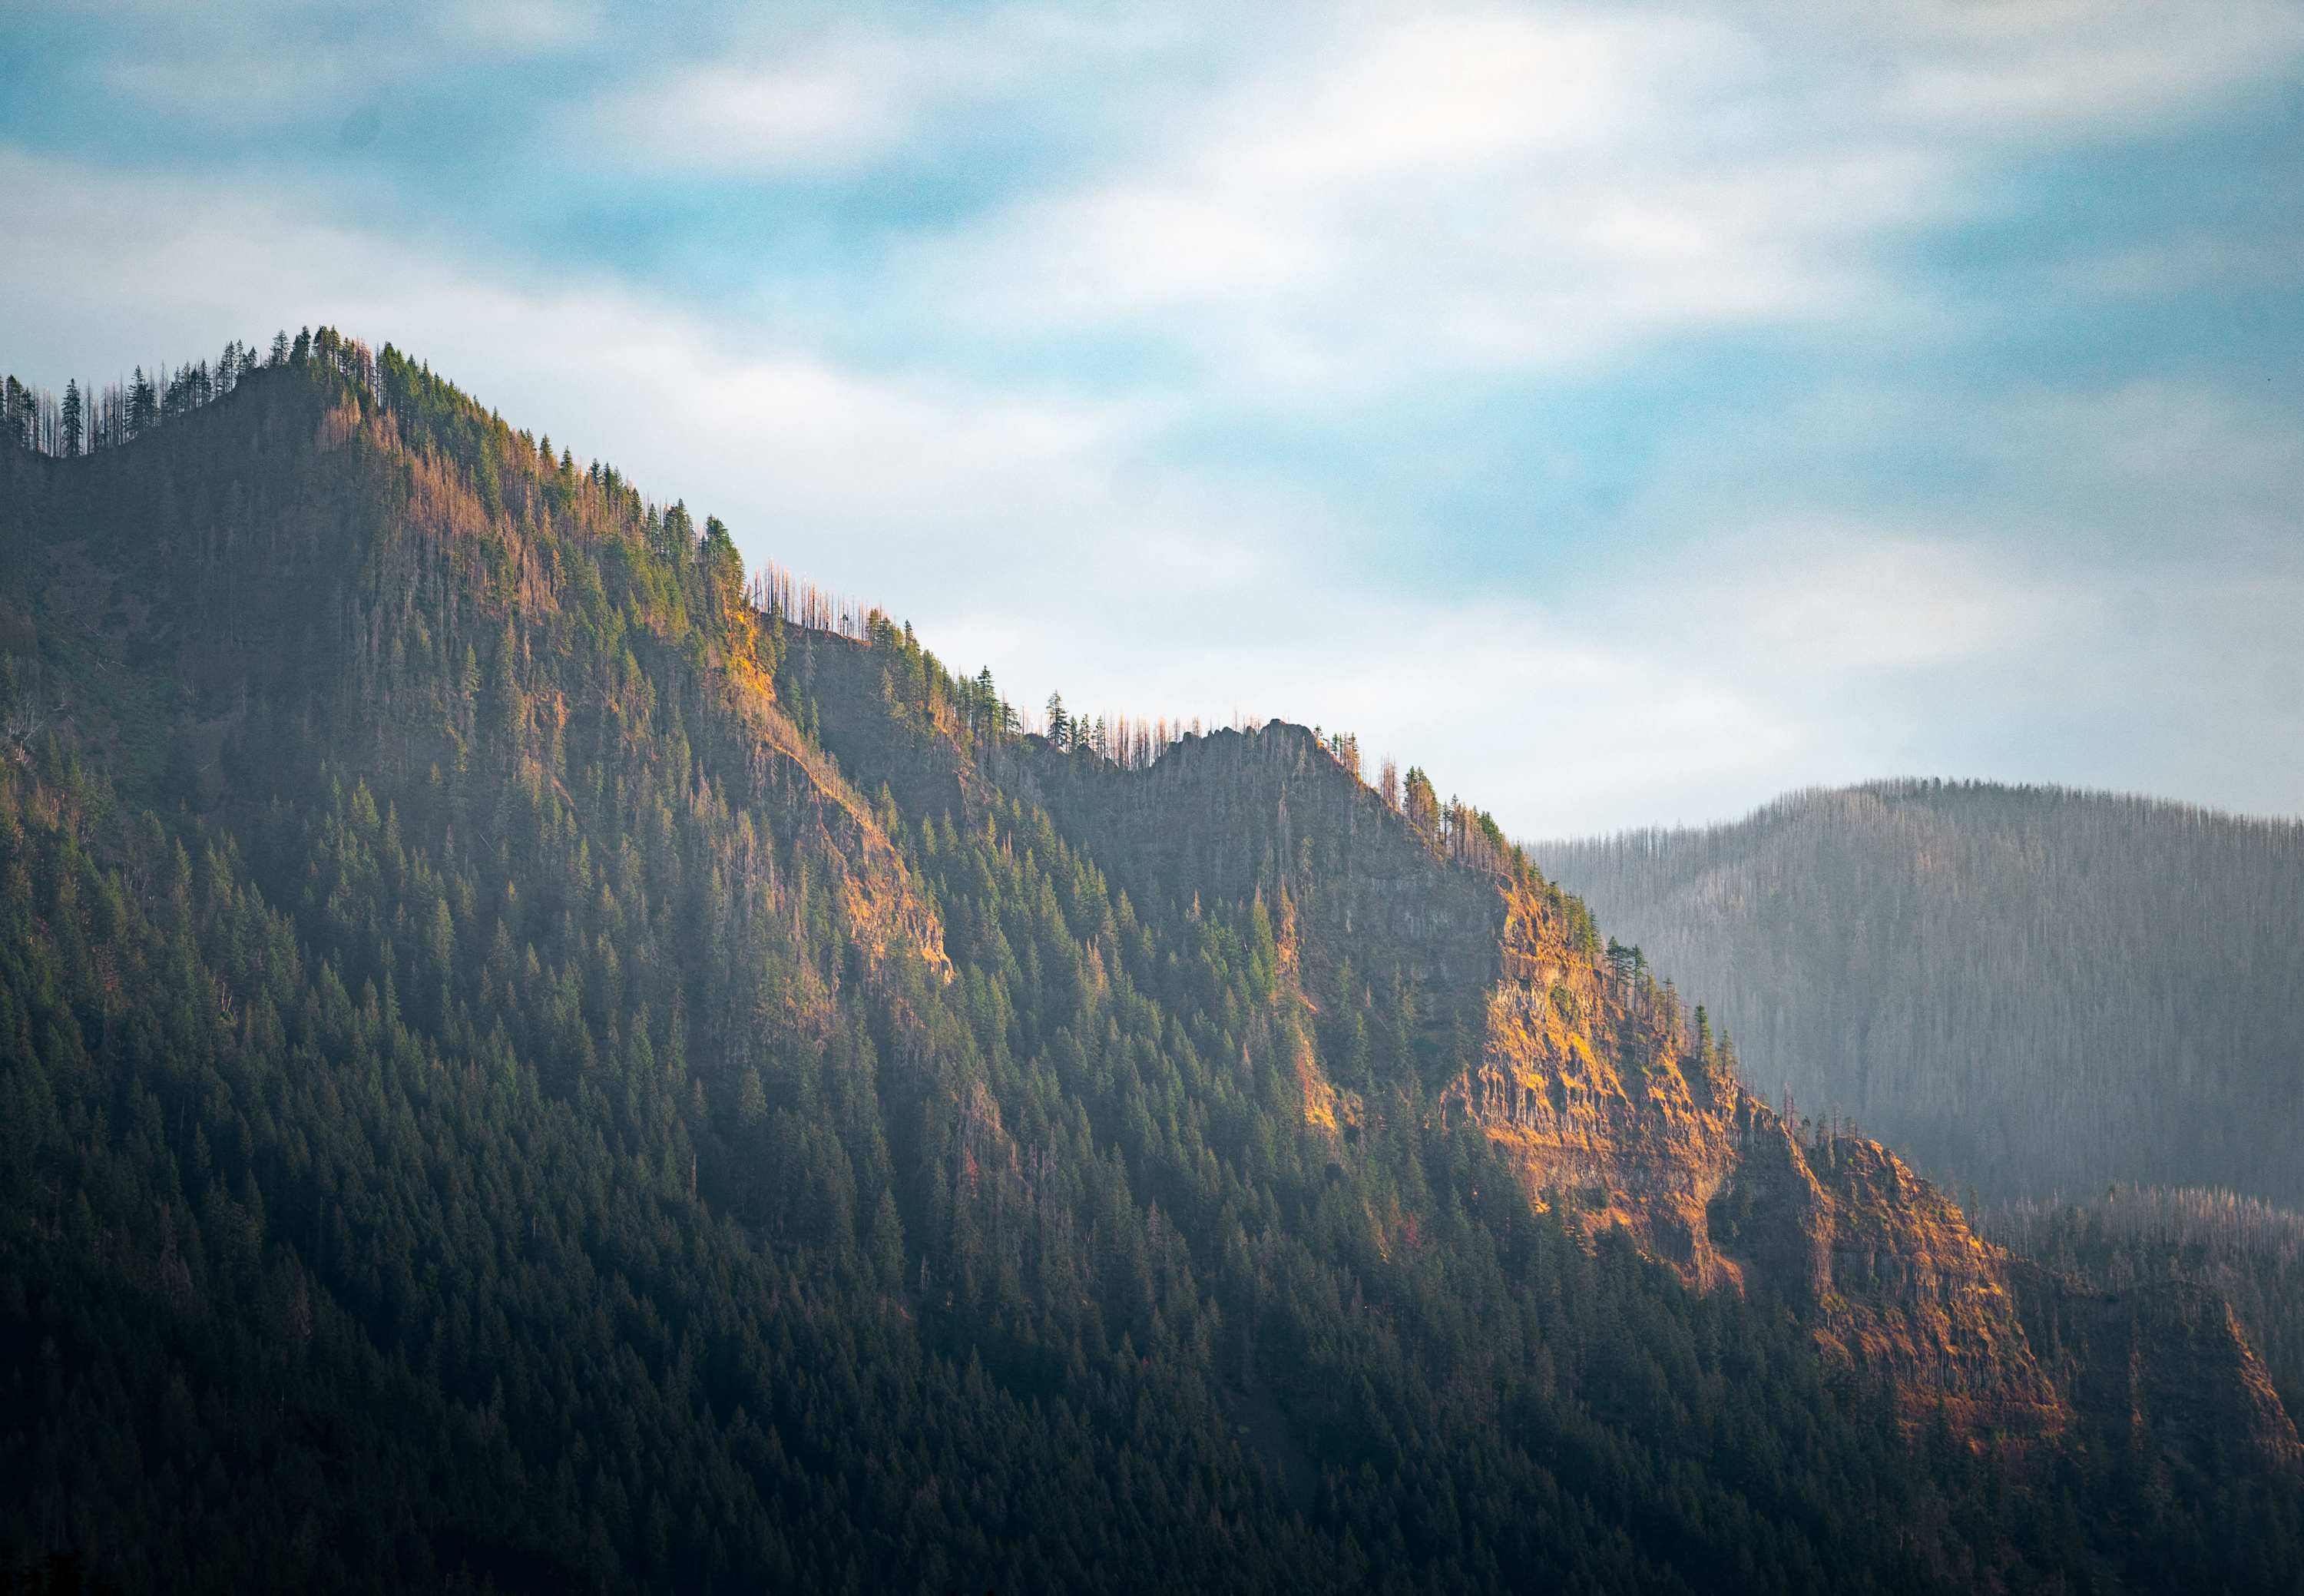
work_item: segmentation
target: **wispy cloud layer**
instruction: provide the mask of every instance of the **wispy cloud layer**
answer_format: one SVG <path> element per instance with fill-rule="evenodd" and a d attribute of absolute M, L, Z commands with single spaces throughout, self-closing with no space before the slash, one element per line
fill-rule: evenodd
<path fill-rule="evenodd" d="M 1794 784 L 1910 770 L 2130 785 L 2248 808 L 2304 809 L 2304 707 L 2266 683 L 2301 680 L 2304 340 L 2276 314 L 2299 281 L 2303 13 L 2263 0 L 2205 9 L 2113 0 L 1881 4 L 1174 8 L 1142 14 L 1034 6 L 760 13 L 554 3 L 396 13 L 250 3 L 0 22 L 21 46 L 0 127 L 14 284 L 0 316 L 0 357 L 53 384 L 322 318 L 423 352 L 507 414 L 731 520 L 747 548 L 898 607 L 962 666 L 990 662 L 1016 696 L 1219 717 L 1247 709 L 1352 727 L 1532 832 L 1721 814 Z"/>

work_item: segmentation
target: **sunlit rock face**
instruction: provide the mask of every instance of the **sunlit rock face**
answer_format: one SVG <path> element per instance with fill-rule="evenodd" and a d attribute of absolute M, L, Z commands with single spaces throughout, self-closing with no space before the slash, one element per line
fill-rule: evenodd
<path fill-rule="evenodd" d="M 1887 1386 L 1915 1433 L 1935 1427 L 2017 1454 L 2113 1410 L 2164 1413 L 2185 1447 L 2237 1446 L 2292 1460 L 2296 1436 L 2254 1356 L 2215 1299 L 2124 1309 L 2022 1263 L 1976 1235 L 1958 1206 L 1878 1142 L 1787 1120 L 1741 1086 L 1727 1058 L 1692 1029 L 1675 994 L 1610 964 L 1580 906 L 1508 860 L 1458 846 L 1388 805 L 1304 728 L 1275 725 L 1185 741 L 1148 769 L 1124 772 L 1075 760 L 1046 760 L 1029 772 L 1037 795 L 1087 834 L 1128 889 L 1271 901 L 1284 972 L 1315 1016 L 1393 981 L 1413 1007 L 1414 1058 L 1429 1072 L 1410 1096 L 1438 1125 L 1472 1125 L 1505 1156 L 1529 1200 L 1590 1239 L 1616 1227 L 1697 1288 L 1738 1290 L 1799 1314 L 1825 1358 L 1851 1379 Z M 1333 1134 L 1402 1101 L 1395 1079 L 1352 1079 L 1309 1025 L 1299 1067 L 1308 1125 Z M 2040 1350 L 2039 1324 L 2087 1327 Z"/>
<path fill-rule="evenodd" d="M 1360 1126 L 1406 1111 L 1441 1129 L 1472 1127 L 1504 1157 L 1528 1201 L 1591 1241 L 1615 1228 L 1697 1289 L 1736 1291 L 1796 1314 L 1826 1363 L 1850 1380 L 1887 1388 L 1913 1434 L 1936 1429 L 2019 1456 L 2048 1438 L 2101 1431 L 2107 1414 L 2143 1413 L 2190 1452 L 2230 1445 L 2292 1461 L 2296 1435 L 2255 1358 L 2216 1300 L 2112 1303 L 2024 1264 L 1976 1235 L 1958 1207 L 1878 1142 L 1787 1117 L 1751 1094 L 1669 987 L 1612 960 L 1583 906 L 1473 834 L 1461 813 L 1420 824 L 1364 783 L 1328 742 L 1286 723 L 1186 737 L 1142 768 L 1060 754 L 1032 740 L 971 757 L 931 726 L 908 726 L 868 710 L 889 697 L 875 650 L 843 639 L 803 633 L 799 679 L 821 698 L 842 763 L 867 784 L 886 779 L 905 808 L 944 808 L 967 821 L 1004 790 L 1038 802 L 1133 901 L 1177 912 L 1260 902 L 1275 938 L 1275 1022 L 1293 1060 L 1305 1127 L 1349 1165 Z M 1394 1030 L 1389 1042 L 1351 1058 L 1334 1022 L 1356 1010 Z"/>

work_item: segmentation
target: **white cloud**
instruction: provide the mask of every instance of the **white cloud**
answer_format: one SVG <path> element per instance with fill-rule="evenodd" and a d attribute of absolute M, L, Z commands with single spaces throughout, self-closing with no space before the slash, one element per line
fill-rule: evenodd
<path fill-rule="evenodd" d="M 733 339 L 724 330 L 603 283 L 514 291 L 427 239 L 398 238 L 326 220 L 324 203 L 275 204 L 174 181 L 127 178 L 0 150 L 0 184 L 17 200 L 13 248 L 38 296 L 7 339 L 10 361 L 24 372 L 105 377 L 114 361 L 189 358 L 184 328 L 216 344 L 233 334 L 260 339 L 284 307 L 436 360 L 445 372 L 516 422 L 618 464 L 649 492 L 724 515 L 753 557 L 773 557 L 830 584 L 923 615 L 965 616 L 1012 606 L 1048 617 L 1242 601 L 1269 581 L 1271 548 L 1309 528 L 1312 513 L 1298 496 L 1175 471 L 1148 471 L 1139 455 L 1160 413 L 1131 402 L 994 388 L 921 372 L 868 373 L 841 368 L 805 350 Z"/>
<path fill-rule="evenodd" d="M 1196 352 L 1209 370 L 1301 399 L 1308 389 L 1370 389 L 1436 369 L 1550 368 L 1593 361 L 1660 333 L 1768 320 L 1893 297 L 1868 248 L 1952 204 L 1952 171 L 1923 147 L 1879 140 L 1822 140 L 1791 111 L 1756 117 L 1751 95 L 1768 70 L 1753 40 L 1712 21 L 1647 11 L 1537 10 L 1360 13 L 1288 66 L 1251 73 L 1179 104 L 1127 161 L 1067 190 L 1031 196 L 909 246 L 905 287 L 1025 338 L 1114 324 L 1147 329 Z"/>
<path fill-rule="evenodd" d="M 1841 9 L 1840 24 L 1869 35 L 1886 55 L 1894 88 L 1887 101 L 1893 112 L 1932 125 L 1985 126 L 1996 132 L 2132 129 L 2143 121 L 2190 114 L 2240 89 L 2280 80 L 2304 52 L 2304 11 L 2285 0 L 2223 0 L 2213 5 L 2169 4 L 2160 0 L 1904 0 L 1903 4 Z"/>
<path fill-rule="evenodd" d="M 1180 82 L 1141 137 L 1079 177 L 903 244 L 897 283 L 905 293 L 1027 343 L 1114 330 L 1190 355 L 1211 389 L 1288 405 L 1385 390 L 1444 375 L 1586 369 L 1664 336 L 1723 327 L 1866 327 L 1925 316 L 1890 263 L 1893 246 L 1928 225 L 1992 203 L 1978 176 L 2014 141 L 2132 132 L 2277 78 L 2304 55 L 2304 10 L 2254 0 L 2214 10 L 2118 0 L 1912 3 L 1885 7 L 1334 7 L 1285 51 L 1244 52 L 1232 76 Z"/>
<path fill-rule="evenodd" d="M 914 131 L 914 118 L 923 112 L 916 88 L 889 83 L 886 65 L 851 54 L 750 68 L 719 64 L 702 66 L 617 93 L 586 113 L 592 130 L 606 136 L 612 148 L 643 159 L 687 168 L 802 169 L 824 170 L 885 153 Z"/>
<path fill-rule="evenodd" d="M 0 150 L 15 289 L 0 321 L 11 365 L 57 382 L 309 317 L 415 349 L 512 418 L 730 521 L 748 550 L 894 607 L 958 666 L 991 663 L 1018 700 L 1223 718 L 1245 709 L 1354 729 L 1529 834 L 1722 815 L 1793 785 L 1910 770 L 2117 782 L 2259 807 L 2295 807 L 2303 771 L 2304 710 L 2275 684 L 2304 678 L 2293 492 L 2304 472 L 2294 430 L 2201 382 L 1945 396 L 1890 372 L 1873 393 L 1807 392 L 1666 443 L 1615 527 L 1675 530 L 1648 553 L 1467 601 L 1438 591 L 1411 511 L 1386 522 L 1300 467 L 1249 478 L 1172 463 L 1172 433 L 1245 404 L 1315 419 L 1333 398 L 1409 414 L 1429 395 L 1498 373 L 1591 371 L 1659 341 L 1725 327 L 1925 341 L 1944 310 L 1908 298 L 1890 246 L 1977 204 L 1978 179 L 2013 148 L 2183 115 L 2296 61 L 2288 12 L 2245 1 L 2186 25 L 2109 0 L 2093 4 L 1306 10 L 1240 47 L 1210 32 L 1197 69 L 1170 68 L 1189 16 L 1067 54 L 1084 23 L 1014 10 L 978 28 L 843 25 L 742 40 L 552 124 L 570 165 L 848 179 L 948 153 L 953 137 L 1022 115 L 1055 140 L 1092 127 L 1044 179 L 1002 174 L 991 208 L 894 242 L 843 292 L 911 327 L 951 327 L 944 364 L 859 364 L 707 305 L 682 310 L 611 279 L 525 281 L 445 234 L 459 217 L 362 219 L 326 191 L 107 171 Z M 1018 352 L 1091 347 L 1106 334 L 1159 344 L 1187 374 L 1176 386 L 1018 380 Z M 1965 501 L 1884 514 L 1863 460 L 1873 437 L 1927 439 Z M 323 103 L 355 80 L 324 55 L 255 84 L 266 104 Z M 514 31 L 529 48 L 585 38 L 589 13 L 538 7 Z M 2042 732 L 2080 726 L 2094 765 L 2043 768 Z M 949 351 L 973 336 L 999 352 L 981 371 Z M 187 52 L 184 81 L 232 81 Z"/>
<path fill-rule="evenodd" d="M 652 68 L 637 82 L 575 106 L 554 123 L 556 139 L 606 142 L 611 157 L 673 172 L 734 173 L 769 178 L 840 176 L 902 157 L 934 156 L 964 125 L 1005 102 L 1010 109 L 1061 96 L 1064 82 L 1145 55 L 1165 35 L 1156 23 L 1118 19 L 1095 28 L 1063 13 L 1038 7 L 1004 6 L 963 22 L 943 20 L 905 28 L 877 21 L 775 19 L 715 44 L 708 53 Z"/>
<path fill-rule="evenodd" d="M 435 24 L 442 39 L 454 46 L 512 55 L 555 51 L 589 43 L 600 36 L 604 23 L 605 0 L 487 0 L 487 4 L 475 4 L 464 0 L 449 0 L 436 11 Z"/>
<path fill-rule="evenodd" d="M 2198 379 L 2138 378 L 2090 389 L 2033 387 L 1996 407 L 1990 438 L 2005 455 L 2049 439 L 2047 471 L 2059 478 L 2092 480 L 2130 511 L 2148 514 L 2164 537 L 2195 536 L 2205 523 L 2215 523 L 2218 533 L 2295 530 L 2304 478 L 2304 438 L 2284 419 L 2269 415 Z"/>
<path fill-rule="evenodd" d="M 2096 622 L 2101 600 L 2063 578 L 2032 571 L 2002 548 L 1938 536 L 1915 535 L 1860 524 L 1767 526 L 1715 540 L 1692 559 L 1670 629 L 1693 649 L 1745 677 L 1799 690 L 1844 692 L 1853 675 L 2003 663 L 2012 656 L 2060 647 Z"/>

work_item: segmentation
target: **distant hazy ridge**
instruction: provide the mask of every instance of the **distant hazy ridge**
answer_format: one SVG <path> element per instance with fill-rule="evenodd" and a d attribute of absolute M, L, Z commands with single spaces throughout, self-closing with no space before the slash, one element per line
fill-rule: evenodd
<path fill-rule="evenodd" d="M 1650 830 L 1530 849 L 1539 863 L 1685 992 L 1701 995 L 1736 1040 L 1744 1074 L 1764 1094 L 1792 1089 L 1804 1111 L 1851 1113 L 1936 1175 L 2003 1197 L 2084 1193 L 2110 1181 L 2223 1186 L 2292 1205 L 2304 1196 L 2304 826 L 2127 796 L 1979 784 L 1899 782 L 1791 794 L 1737 823 L 1702 829 Z"/>

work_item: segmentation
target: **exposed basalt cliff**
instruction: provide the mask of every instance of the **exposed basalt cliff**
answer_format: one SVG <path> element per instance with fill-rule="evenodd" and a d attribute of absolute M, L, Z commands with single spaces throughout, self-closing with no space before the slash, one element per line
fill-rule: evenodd
<path fill-rule="evenodd" d="M 1876 1142 L 1830 1135 L 1804 1146 L 1774 1114 L 1746 1099 L 1755 1131 L 1719 1207 L 1724 1226 L 1751 1244 L 1758 1288 L 1783 1294 L 1808 1317 L 1818 1346 L 1842 1365 L 1892 1385 L 1915 1422 L 1942 1417 L 1955 1432 L 2017 1441 L 2064 1429 L 2067 1402 L 2029 1348 L 2007 1279 L 2007 1256 L 1976 1237 L 1956 1207 Z M 1800 1193 L 1789 1209 L 1772 1200 L 1795 1184 Z M 1767 1194 L 1756 1202 L 1743 1200 L 1755 1186 Z"/>
<path fill-rule="evenodd" d="M 1704 1286 L 1741 1280 L 1741 1266 L 1712 1243 L 1706 1211 L 1733 1169 L 1739 1132 L 1732 1094 L 1708 1067 L 1688 1067 L 1663 1011 L 1638 1008 L 1620 983 L 1602 974 L 1563 915 L 1532 880 L 1504 874 L 1493 882 L 1495 955 L 1484 998 L 1484 1024 L 1478 1062 L 1446 1087 L 1442 1113 L 1475 1121 L 1512 1158 L 1534 1201 L 1554 1206 L 1588 1230 L 1622 1224 L 1645 1248 Z"/>
<path fill-rule="evenodd" d="M 1738 1291 L 1797 1315 L 1822 1355 L 1852 1380 L 1888 1388 L 1915 1432 L 1936 1426 L 2019 1453 L 2057 1435 L 2101 1445 L 2105 1413 L 2147 1413 L 2184 1447 L 2237 1446 L 2280 1461 L 2294 1458 L 2295 1432 L 2251 1354 L 2213 1300 L 2140 1312 L 2029 1268 L 1977 1236 L 1955 1204 L 1877 1142 L 1792 1123 L 1751 1094 L 1669 989 L 1610 964 L 1582 907 L 1513 860 L 1473 856 L 1384 802 L 1307 729 L 1285 724 L 1184 738 L 1148 768 L 1131 770 L 1026 739 L 963 752 L 934 718 L 905 713 L 888 652 L 843 638 L 795 633 L 792 677 L 799 691 L 821 697 L 843 769 L 868 790 L 886 782 L 902 809 L 972 816 L 999 791 L 1039 802 L 1135 901 L 1148 907 L 1266 902 L 1283 986 L 1306 1022 L 1287 1039 L 1309 1133 L 1330 1138 L 1343 1159 L 1355 1125 L 1411 1101 L 1436 1125 L 1475 1126 L 1516 1173 L 1529 1201 L 1589 1238 L 1616 1227 L 1698 1288 Z M 1379 1068 L 1356 1069 L 1329 1023 L 1355 1007 L 1393 1010 L 1398 1042 Z M 2074 1327 L 2037 1350 L 2042 1324 Z"/>
<path fill-rule="evenodd" d="M 1143 772 L 1074 758 L 1043 758 L 1031 770 L 1035 792 L 1088 838 L 1131 892 L 1271 896 L 1282 904 L 1286 960 L 1312 1010 L 1350 1000 L 1340 983 L 1397 975 L 1415 1013 L 1419 1061 L 1447 1057 L 1441 1038 L 1470 1039 L 1476 1064 L 1428 1082 L 1439 1121 L 1475 1125 L 1518 1173 L 1529 1201 L 1589 1236 L 1616 1226 L 1694 1285 L 1778 1301 L 1807 1324 L 1820 1352 L 1855 1378 L 1892 1388 L 1909 1422 L 2014 1447 L 2066 1432 L 2132 1389 L 2140 1410 L 2170 1415 L 2173 1431 L 2291 1460 L 2296 1432 L 2221 1304 L 2164 1305 L 2145 1315 L 2032 1272 L 1974 1234 L 1957 1206 L 1877 1142 L 1792 1125 L 1741 1087 L 1705 1038 L 1690 1036 L 1673 998 L 1608 965 L 1578 907 L 1527 870 L 1467 866 L 1352 777 L 1305 730 L 1276 723 L 1260 731 L 1189 739 Z M 1331 1058 L 1301 1062 L 1308 1122 L 1329 1129 L 1360 1111 L 1357 1094 L 1338 1089 Z M 2044 1360 L 2034 1346 L 2040 1316 L 2094 1328 Z"/>
<path fill-rule="evenodd" d="M 1963 1433 L 2024 1438 L 2061 1430 L 2064 1405 L 2029 1350 L 1998 1254 L 1974 1236 L 1954 1205 L 1874 1142 L 1825 1135 L 1810 1143 L 1734 1081 L 1706 1043 L 1683 1037 L 1673 1006 L 1608 971 L 1567 935 L 1568 924 L 1531 880 L 1506 873 L 1495 881 L 1497 954 L 1478 1062 L 1446 1089 L 1442 1112 L 1471 1119 L 1513 1161 L 1533 1201 L 1552 1206 L 1588 1235 L 1621 1224 L 1648 1252 L 1700 1286 L 1736 1288 L 1779 1300 L 1803 1317 L 1826 1356 L 1858 1375 L 1892 1386 L 1914 1420 L 1939 1413 Z"/>

